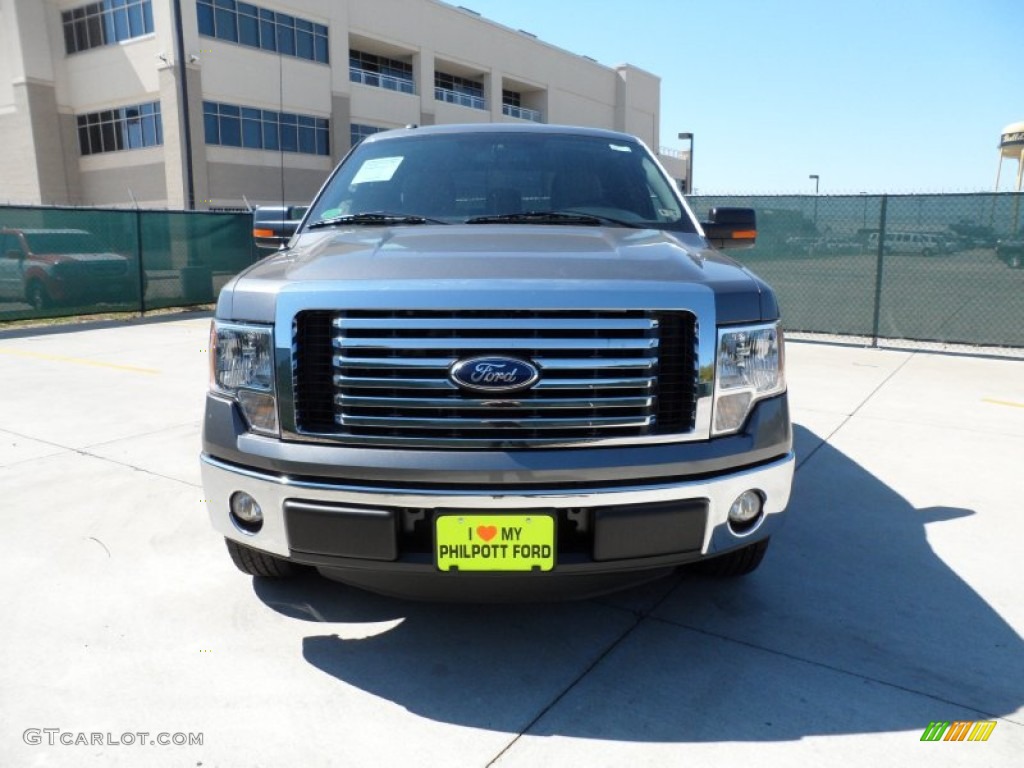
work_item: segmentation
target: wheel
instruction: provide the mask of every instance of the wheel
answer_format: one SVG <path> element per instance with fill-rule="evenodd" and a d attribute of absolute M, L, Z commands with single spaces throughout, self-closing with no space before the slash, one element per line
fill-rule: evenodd
<path fill-rule="evenodd" d="M 26 292 L 26 300 L 34 310 L 39 311 L 49 308 L 52 304 L 51 298 L 44 285 L 38 280 L 32 280 L 27 287 Z"/>
<path fill-rule="evenodd" d="M 691 566 L 696 573 L 717 578 L 730 578 L 742 576 L 750 573 L 757 569 L 764 557 L 769 544 L 770 538 L 766 538 L 757 542 L 698 563 Z"/>
<path fill-rule="evenodd" d="M 283 579 L 292 576 L 295 570 L 293 564 L 286 560 L 270 555 L 240 544 L 229 539 L 225 539 L 226 544 L 230 557 L 237 568 L 245 574 L 272 579 Z"/>

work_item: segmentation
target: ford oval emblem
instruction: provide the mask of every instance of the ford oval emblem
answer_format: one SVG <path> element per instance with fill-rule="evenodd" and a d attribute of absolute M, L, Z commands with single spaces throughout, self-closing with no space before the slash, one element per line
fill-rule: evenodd
<path fill-rule="evenodd" d="M 521 359 L 499 356 L 489 356 L 459 360 L 450 368 L 449 378 L 460 387 L 470 390 L 490 393 L 519 391 L 531 387 L 540 379 L 539 369 L 533 364 Z"/>

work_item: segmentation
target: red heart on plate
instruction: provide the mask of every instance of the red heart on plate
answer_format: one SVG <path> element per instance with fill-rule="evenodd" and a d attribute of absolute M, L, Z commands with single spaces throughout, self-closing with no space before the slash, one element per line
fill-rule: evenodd
<path fill-rule="evenodd" d="M 482 525 L 477 527 L 477 532 L 480 538 L 487 542 L 496 536 L 497 532 L 496 526 L 484 526 Z"/>

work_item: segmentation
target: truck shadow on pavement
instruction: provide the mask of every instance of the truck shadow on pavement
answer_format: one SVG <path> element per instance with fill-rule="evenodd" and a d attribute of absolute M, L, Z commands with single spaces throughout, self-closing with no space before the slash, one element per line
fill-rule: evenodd
<path fill-rule="evenodd" d="M 310 575 L 286 584 L 254 579 L 254 591 L 267 606 L 289 618 L 327 625 L 304 638 L 301 651 L 307 662 L 330 676 L 434 721 L 514 733 L 649 742 L 776 741 L 819 735 L 923 730 L 931 720 L 980 720 L 1009 715 L 1024 705 L 1024 643 L 1014 629 L 930 548 L 925 528 L 974 514 L 969 510 L 945 508 L 918 509 L 859 465 L 805 429 L 796 426 L 799 465 L 788 520 L 758 572 L 743 579 L 723 582 L 679 574 L 620 595 L 582 602 L 524 605 L 446 605 L 410 602 L 373 595 Z"/>

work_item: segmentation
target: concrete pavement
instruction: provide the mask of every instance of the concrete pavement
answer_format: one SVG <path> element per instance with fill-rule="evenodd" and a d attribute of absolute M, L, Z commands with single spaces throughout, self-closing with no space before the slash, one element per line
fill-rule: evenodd
<path fill-rule="evenodd" d="M 788 522 L 755 575 L 730 583 L 680 575 L 604 599 L 552 605 L 472 606 L 411 603 L 374 595 L 312 577 L 281 585 L 237 573 L 206 519 L 197 461 L 206 372 L 207 317 L 189 314 L 182 319 L 44 332 L 0 333 L 0 651 L 0 766 L 465 766 L 862 765 L 1011 766 L 1024 754 L 1024 570 L 1019 520 L 1024 452 L 1024 362 L 789 342 L 788 375 L 797 434 L 798 468 Z M 921 742 L 930 721 L 996 721 L 988 742 Z M 203 744 L 159 745 L 193 736 Z"/>

